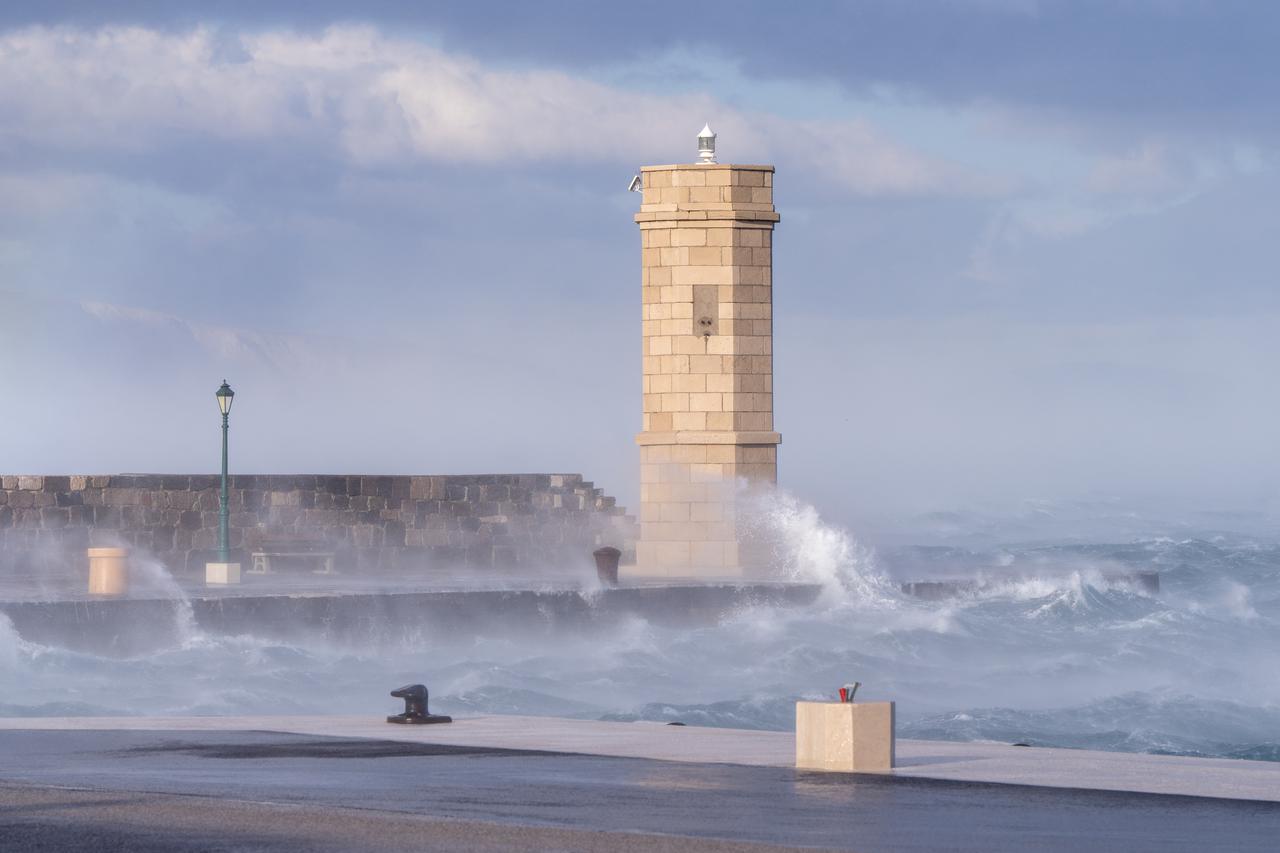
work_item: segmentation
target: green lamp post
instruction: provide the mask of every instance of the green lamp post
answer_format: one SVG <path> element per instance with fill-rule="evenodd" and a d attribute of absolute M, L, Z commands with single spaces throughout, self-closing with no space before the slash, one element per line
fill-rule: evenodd
<path fill-rule="evenodd" d="M 229 563 L 229 500 L 228 477 L 228 448 L 229 414 L 234 398 L 234 392 L 224 379 L 216 394 L 217 403 L 222 417 L 222 457 L 221 480 L 219 559 L 224 564 Z"/>

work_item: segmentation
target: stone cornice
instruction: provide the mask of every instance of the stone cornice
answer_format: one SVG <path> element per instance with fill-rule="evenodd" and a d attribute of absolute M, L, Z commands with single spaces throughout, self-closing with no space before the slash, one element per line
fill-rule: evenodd
<path fill-rule="evenodd" d="M 711 444 L 718 445 L 776 445 L 781 443 L 781 433 L 770 431 L 672 431 L 670 432 L 642 432 L 636 436 L 636 444 L 641 445 Z"/>

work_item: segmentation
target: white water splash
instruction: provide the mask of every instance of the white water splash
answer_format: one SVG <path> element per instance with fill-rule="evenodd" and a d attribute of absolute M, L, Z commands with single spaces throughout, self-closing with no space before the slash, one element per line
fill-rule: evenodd
<path fill-rule="evenodd" d="M 1228 579 L 1222 579 L 1215 589 L 1209 591 L 1202 600 L 1192 600 L 1187 602 L 1188 609 L 1193 612 L 1213 617 L 1236 621 L 1251 621 L 1259 618 L 1259 613 L 1251 604 L 1252 594 L 1248 587 L 1236 581 Z"/>
<path fill-rule="evenodd" d="M 14 628 L 10 619 L 4 613 L 0 613 L 0 673 L 16 673 L 19 661 L 20 650 L 24 642 Z"/>
<path fill-rule="evenodd" d="M 167 567 L 161 562 L 145 554 L 137 553 L 130 556 L 128 597 L 151 599 L 157 598 L 171 600 L 174 605 L 175 628 L 179 642 L 184 648 L 203 642 L 207 639 L 196 623 L 192 606 L 186 593 L 176 581 Z"/>
<path fill-rule="evenodd" d="M 873 552 L 858 543 L 848 531 L 823 521 L 816 508 L 781 489 L 761 495 L 752 495 L 746 503 L 745 514 L 758 537 L 772 546 L 772 571 L 776 576 L 794 582 L 814 583 L 822 585 L 827 602 L 867 607 L 894 607 L 900 597 L 896 588 L 876 566 Z"/>

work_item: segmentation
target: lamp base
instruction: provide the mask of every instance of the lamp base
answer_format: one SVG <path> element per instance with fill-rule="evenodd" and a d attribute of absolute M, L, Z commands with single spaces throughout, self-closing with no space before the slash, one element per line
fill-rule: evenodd
<path fill-rule="evenodd" d="M 206 585 L 224 585 L 239 584 L 241 579 L 240 563 L 233 563 L 211 562 L 206 564 Z"/>
<path fill-rule="evenodd" d="M 413 715 L 406 713 L 405 714 L 393 715 L 386 718 L 388 723 L 419 725 L 424 724 L 428 724 L 451 723 L 453 719 L 449 716 L 441 715 Z"/>

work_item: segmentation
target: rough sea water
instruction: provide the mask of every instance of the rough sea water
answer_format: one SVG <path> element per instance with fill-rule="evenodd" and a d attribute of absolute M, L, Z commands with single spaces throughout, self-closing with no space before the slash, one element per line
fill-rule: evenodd
<path fill-rule="evenodd" d="M 124 660 L 31 643 L 0 615 L 0 715 L 343 713 L 383 714 L 396 710 L 388 690 L 418 680 L 431 686 L 433 711 L 458 714 L 487 712 L 680 721 L 690 724 L 789 730 L 796 698 L 832 698 L 840 684 L 861 681 L 858 699 L 898 701 L 901 738 L 994 741 L 1096 749 L 1280 760 L 1280 546 L 1236 536 L 1140 539 L 1119 544 L 1045 544 L 975 548 L 906 548 L 877 555 L 861 549 L 847 533 L 824 525 L 813 509 L 784 497 L 768 513 L 783 576 L 823 585 L 818 603 L 806 608 L 746 608 L 704 628 L 671 629 L 634 616 L 589 634 L 553 630 L 510 632 L 499 618 L 446 637 L 409 632 L 398 641 L 334 642 L 322 635 L 288 644 L 251 635 L 214 636 L 198 630 L 182 597 L 157 567 L 153 585 L 173 597 L 172 620 L 149 653 Z M 958 575 L 981 580 L 955 597 L 926 602 L 899 591 L 903 574 Z M 1150 568 L 1160 571 L 1160 592 L 1146 592 L 1122 576 Z"/>

